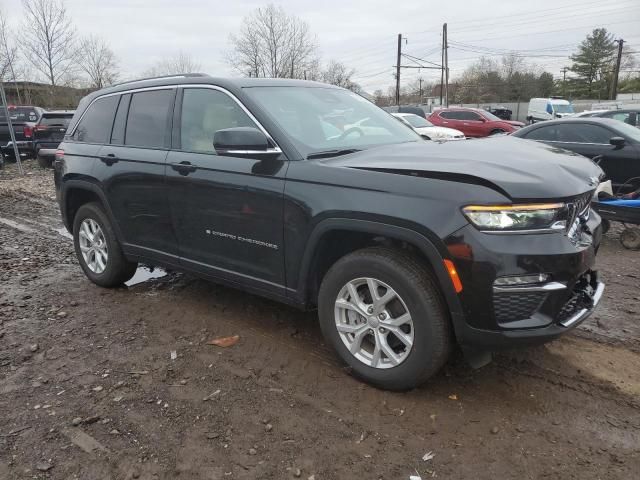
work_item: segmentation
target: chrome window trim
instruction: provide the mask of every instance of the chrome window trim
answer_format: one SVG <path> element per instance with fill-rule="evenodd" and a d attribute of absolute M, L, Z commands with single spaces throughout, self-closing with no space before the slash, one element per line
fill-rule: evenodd
<path fill-rule="evenodd" d="M 134 94 L 135 93 L 147 91 L 176 89 L 193 88 L 202 88 L 220 91 L 228 96 L 238 104 L 241 108 L 275 146 L 264 151 L 255 151 L 262 153 L 282 153 L 281 149 L 270 134 L 238 98 L 232 93 L 226 89 L 217 85 L 205 84 L 173 84 L 167 85 L 148 87 L 133 88 L 105 94 L 99 96 L 92 100 L 74 126 L 73 131 L 67 135 L 72 137 L 87 112 L 95 102 L 101 99 L 116 95 Z M 239 152 L 245 152 L 245 154 L 250 154 L 254 151 L 236 151 Z"/>
<path fill-rule="evenodd" d="M 534 139 L 534 141 L 548 143 L 560 143 L 564 144 L 581 145 L 589 145 L 606 146 L 610 146 L 611 144 L 607 143 L 603 143 L 581 142 L 572 142 L 553 140 L 546 140 Z"/>
<path fill-rule="evenodd" d="M 123 95 L 129 93 L 139 92 L 143 91 L 162 90 L 167 90 L 174 89 L 177 87 L 174 85 L 167 85 L 163 86 L 149 87 L 125 90 L 101 95 L 92 100 L 90 104 L 86 108 L 74 126 L 72 132 L 67 134 L 72 137 L 75 133 L 78 127 L 86 114 L 93 104 L 97 101 L 101 99 L 117 95 Z M 98 145 L 109 144 L 107 143 L 101 143 Z"/>

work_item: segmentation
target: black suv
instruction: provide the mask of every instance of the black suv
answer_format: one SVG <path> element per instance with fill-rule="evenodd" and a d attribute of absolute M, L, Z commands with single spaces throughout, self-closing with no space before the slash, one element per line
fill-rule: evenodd
<path fill-rule="evenodd" d="M 36 155 L 39 165 L 44 168 L 51 167 L 54 159 L 56 150 L 59 144 L 63 139 L 67 128 L 74 114 L 75 111 L 65 110 L 59 111 L 47 111 L 43 113 L 39 121 L 33 128 L 33 149 Z"/>
<path fill-rule="evenodd" d="M 428 143 L 387 113 L 348 90 L 319 83 L 279 79 L 222 79 L 195 74 L 130 82 L 95 92 L 82 100 L 55 158 L 55 178 L 60 209 L 67 229 L 72 232 L 79 264 L 92 282 L 107 287 L 120 285 L 134 274 L 138 262 L 178 269 L 306 309 L 317 307 L 324 338 L 357 376 L 385 389 L 407 389 L 424 381 L 441 368 L 456 341 L 476 361 L 482 351 L 550 340 L 576 326 L 593 311 L 605 288 L 593 268 L 601 236 L 600 217 L 588 207 L 602 171 L 592 161 L 549 146 L 509 137 L 464 142 Z"/>

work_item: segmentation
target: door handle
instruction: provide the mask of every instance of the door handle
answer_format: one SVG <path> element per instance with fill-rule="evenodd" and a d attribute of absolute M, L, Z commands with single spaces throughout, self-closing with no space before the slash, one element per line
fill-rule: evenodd
<path fill-rule="evenodd" d="M 184 162 L 176 163 L 172 163 L 171 165 L 172 169 L 176 171 L 180 174 L 185 176 L 197 170 L 196 166 L 187 161 L 182 161 Z"/>
<path fill-rule="evenodd" d="M 110 166 L 119 161 L 119 158 L 114 154 L 108 154 L 105 156 L 100 156 L 100 160 L 108 166 Z"/>

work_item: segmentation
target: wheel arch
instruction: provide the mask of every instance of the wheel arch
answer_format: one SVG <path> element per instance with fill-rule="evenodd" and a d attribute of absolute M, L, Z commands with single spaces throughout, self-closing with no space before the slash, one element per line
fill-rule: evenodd
<path fill-rule="evenodd" d="M 321 281 L 329 267 L 344 255 L 359 248 L 369 246 L 373 243 L 364 243 L 368 240 L 376 244 L 388 242 L 409 246 L 423 259 L 434 275 L 451 316 L 455 328 L 464 318 L 461 304 L 444 264 L 444 260 L 447 256 L 445 246 L 440 251 L 436 245 L 442 242 L 431 232 L 422 233 L 403 226 L 393 224 L 367 220 L 340 218 L 330 218 L 322 221 L 317 225 L 309 236 L 301 264 L 296 295 L 303 304 L 313 304 Z M 336 231 L 340 239 L 339 247 L 334 251 L 333 257 L 323 265 L 320 256 L 326 251 L 331 241 L 335 239 Z M 348 233 L 347 241 L 343 241 L 342 233 Z M 357 238 L 364 242 L 358 245 Z"/>
<path fill-rule="evenodd" d="M 60 206 L 64 224 L 67 230 L 73 234 L 73 223 L 76 213 L 81 206 L 87 203 L 95 202 L 100 204 L 108 217 L 110 222 L 119 241 L 122 239 L 118 224 L 115 220 L 103 190 L 96 184 L 88 180 L 73 179 L 65 181 L 62 188 Z"/>

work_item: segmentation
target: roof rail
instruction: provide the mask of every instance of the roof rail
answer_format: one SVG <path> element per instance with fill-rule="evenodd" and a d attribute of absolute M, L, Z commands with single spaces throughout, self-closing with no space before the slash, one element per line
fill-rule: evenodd
<path fill-rule="evenodd" d="M 204 73 L 181 73 L 179 74 L 175 74 L 159 76 L 148 77 L 130 80 L 111 85 L 108 87 L 112 87 L 119 86 L 143 81 L 152 80 L 162 79 L 179 78 L 202 77 L 209 77 L 209 75 Z"/>

